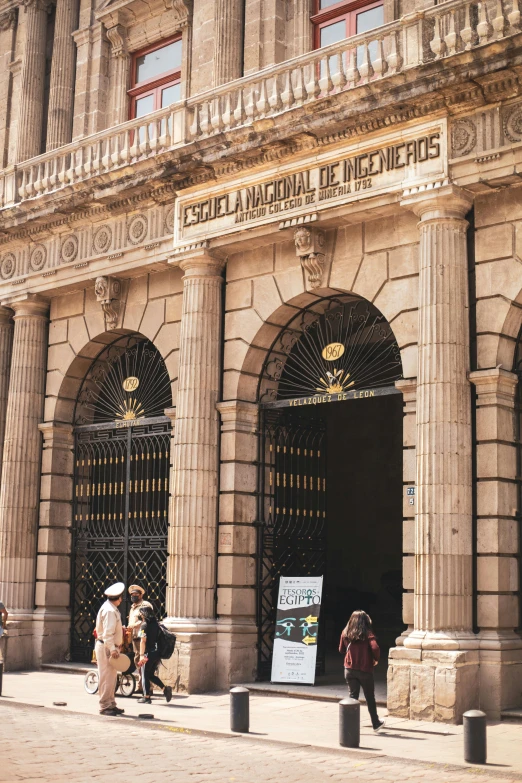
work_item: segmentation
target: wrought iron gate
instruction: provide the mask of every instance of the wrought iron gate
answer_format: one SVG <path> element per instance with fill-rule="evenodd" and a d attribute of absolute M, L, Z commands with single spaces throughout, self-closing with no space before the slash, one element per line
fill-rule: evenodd
<path fill-rule="evenodd" d="M 320 418 L 300 417 L 293 413 L 263 409 L 261 416 L 259 475 L 260 491 L 258 558 L 258 679 L 268 679 L 270 675 L 278 589 L 280 576 L 324 576 L 326 564 L 326 464 L 325 445 L 326 435 L 324 423 Z M 319 673 L 324 669 L 324 653 L 321 635 L 319 639 L 317 664 Z"/>
<path fill-rule="evenodd" d="M 97 611 L 104 599 L 103 592 L 111 582 L 122 581 L 127 585 L 137 582 L 146 589 L 147 597 L 161 617 L 165 612 L 170 449 L 170 421 L 163 413 L 172 403 L 170 381 L 164 361 L 155 346 L 139 335 L 125 335 L 102 350 L 85 377 L 78 396 L 75 416 L 75 466 L 73 516 L 72 609 L 71 656 L 76 660 L 89 660 L 92 647 L 92 635 Z M 125 618 L 128 612 L 126 593 L 120 614 Z"/>
<path fill-rule="evenodd" d="M 78 429 L 76 433 L 75 495 L 74 502 L 73 616 L 71 653 L 74 660 L 89 660 L 92 650 L 92 634 L 98 609 L 104 599 L 103 592 L 111 582 L 122 581 L 127 585 L 136 582 L 146 587 L 147 597 L 161 617 L 165 612 L 170 446 L 170 421 L 144 420 L 137 426 L 121 429 L 96 426 Z M 122 616 L 126 617 L 128 606 L 121 605 Z"/>

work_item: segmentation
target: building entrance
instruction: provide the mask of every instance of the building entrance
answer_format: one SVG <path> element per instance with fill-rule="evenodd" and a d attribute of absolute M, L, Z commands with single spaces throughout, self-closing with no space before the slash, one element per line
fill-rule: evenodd
<path fill-rule="evenodd" d="M 164 414 L 164 409 L 172 404 L 170 382 L 165 365 L 157 349 L 148 341 L 133 335 L 119 340 L 104 351 L 93 364 L 82 384 L 76 407 L 74 492 L 71 657 L 78 661 L 91 660 L 95 619 L 107 585 L 122 580 L 126 585 L 136 582 L 146 588 L 147 598 L 161 616 L 165 613 L 170 447 L 170 421 Z M 127 617 L 126 595 L 121 608 L 122 617 Z"/>
<path fill-rule="evenodd" d="M 305 311 L 280 334 L 267 359 L 261 383 L 263 394 L 260 441 L 260 474 L 258 600 L 258 679 L 270 679 L 276 603 L 280 576 L 324 575 L 322 614 L 318 642 L 317 673 L 321 681 L 342 680 L 342 661 L 337 650 L 341 631 L 353 610 L 362 608 L 371 615 L 384 656 L 402 630 L 402 409 L 402 398 L 392 383 L 401 376 L 400 354 L 392 332 L 382 315 L 368 303 L 351 297 L 336 297 L 321 301 L 312 314 Z M 307 394 L 297 395 L 300 382 Z"/>

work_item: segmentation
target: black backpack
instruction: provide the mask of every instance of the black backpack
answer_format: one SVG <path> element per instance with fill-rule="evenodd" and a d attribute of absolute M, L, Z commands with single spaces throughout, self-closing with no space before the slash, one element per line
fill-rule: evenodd
<path fill-rule="evenodd" d="M 173 654 L 176 642 L 176 635 L 167 629 L 163 624 L 159 623 L 159 631 L 157 641 L 157 650 L 161 659 L 166 660 L 170 658 Z"/>

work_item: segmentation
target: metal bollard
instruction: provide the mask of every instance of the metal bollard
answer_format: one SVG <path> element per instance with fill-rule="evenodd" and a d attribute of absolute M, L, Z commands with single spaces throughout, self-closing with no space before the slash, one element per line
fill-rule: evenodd
<path fill-rule="evenodd" d="M 464 758 L 466 762 L 477 764 L 485 764 L 487 756 L 486 717 L 485 713 L 479 710 L 471 710 L 463 713 L 464 735 Z"/>
<path fill-rule="evenodd" d="M 4 661 L 0 659 L 0 698 L 2 695 L 3 676 L 4 668 Z"/>
<path fill-rule="evenodd" d="M 359 747 L 360 741 L 360 702 L 351 698 L 345 698 L 339 702 L 339 744 L 344 747 Z"/>
<path fill-rule="evenodd" d="M 249 689 L 242 687 L 235 687 L 230 690 L 230 726 L 232 732 L 249 733 Z"/>

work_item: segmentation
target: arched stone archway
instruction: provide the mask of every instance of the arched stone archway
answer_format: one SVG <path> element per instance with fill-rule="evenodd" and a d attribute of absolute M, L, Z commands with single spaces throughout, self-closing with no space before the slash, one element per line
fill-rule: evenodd
<path fill-rule="evenodd" d="M 43 448 L 35 596 L 34 659 L 38 661 L 61 660 L 68 653 L 70 636 L 70 577 L 71 571 L 73 479 L 74 467 L 73 449 L 74 445 L 73 428 L 76 403 L 83 381 L 93 363 L 110 346 L 126 336 L 137 335 L 152 342 L 164 361 L 171 387 L 169 407 L 173 418 L 177 381 L 181 303 L 181 294 L 161 300 L 146 279 L 143 285 L 140 280 L 132 281 L 121 317 L 122 328 L 105 331 L 102 310 L 95 309 L 89 292 L 73 295 L 72 302 L 65 302 L 51 309 L 44 423 L 39 427 L 43 435 Z"/>
<path fill-rule="evenodd" d="M 264 425 L 259 418 L 260 378 L 271 352 L 277 352 L 277 341 L 303 313 L 318 311 L 328 302 L 360 302 L 381 315 L 375 306 L 361 297 L 340 289 L 324 288 L 313 292 L 303 291 L 270 311 L 267 305 L 263 320 L 255 307 L 234 317 L 233 332 L 242 335 L 244 350 L 237 373 L 228 367 L 225 347 L 225 372 L 235 376 L 230 383 L 225 382 L 225 397 L 235 395 L 235 399 L 226 400 L 218 405 L 222 418 L 220 527 L 218 569 L 220 586 L 227 579 L 228 585 L 218 587 L 218 615 L 229 615 L 232 621 L 240 615 L 243 626 L 247 616 L 259 623 L 262 603 L 258 593 L 259 572 L 255 573 L 253 558 L 259 563 L 263 562 L 261 538 L 252 523 L 260 530 L 263 524 L 261 504 L 256 500 L 259 491 L 257 463 L 260 459 L 259 427 Z M 411 354 L 415 352 L 416 325 L 408 310 L 403 323 L 390 296 L 387 308 L 395 322 L 399 336 L 397 344 L 406 367 L 411 367 Z M 396 395 L 398 430 L 396 505 L 399 569 L 402 552 L 402 398 Z M 244 647 L 239 652 L 252 671 L 257 669 L 256 651 L 252 648 L 245 650 L 247 635 L 240 637 Z M 269 281 L 265 281 L 266 295 L 272 302 L 280 300 L 279 289 Z M 239 662 L 232 648 L 230 668 L 238 668 Z M 230 336 L 230 321 L 225 330 L 225 338 Z M 411 460 L 407 460 L 407 470 L 411 471 Z M 390 383 L 403 374 L 400 370 Z M 383 323 L 389 324 L 382 315 Z M 258 327 L 254 333 L 253 324 Z"/>

